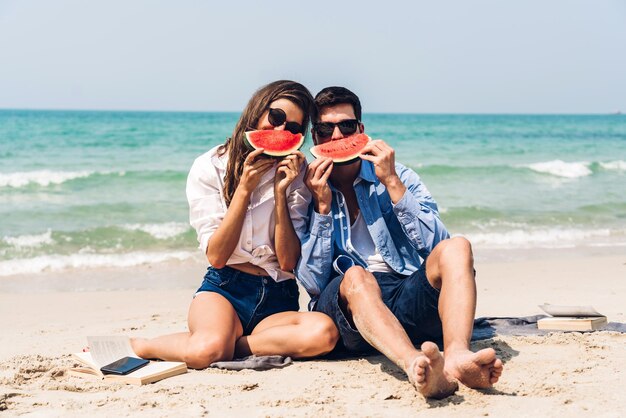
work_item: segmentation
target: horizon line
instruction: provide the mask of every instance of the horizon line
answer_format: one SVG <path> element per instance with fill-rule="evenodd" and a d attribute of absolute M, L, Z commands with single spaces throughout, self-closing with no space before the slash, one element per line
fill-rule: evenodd
<path fill-rule="evenodd" d="M 598 112 L 588 113 L 590 112 L 572 112 L 568 113 L 552 112 L 422 112 L 400 111 L 391 112 L 389 111 L 383 111 L 363 112 L 363 114 L 382 115 L 460 115 L 492 115 L 513 116 L 517 115 L 524 116 L 539 116 L 543 115 L 550 116 L 568 115 L 585 116 L 616 116 L 625 115 L 618 109 L 613 111 L 604 113 Z M 61 108 L 10 108 L 0 107 L 0 111 L 13 111 L 68 112 L 81 112 L 142 113 L 222 113 L 226 114 L 231 113 L 241 113 L 243 110 L 169 110 L 129 109 L 83 109 Z"/>

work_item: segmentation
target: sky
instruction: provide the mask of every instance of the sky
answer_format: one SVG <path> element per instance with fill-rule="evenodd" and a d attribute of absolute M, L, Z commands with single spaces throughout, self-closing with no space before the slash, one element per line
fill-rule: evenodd
<path fill-rule="evenodd" d="M 541 0 L 335 1 L 319 0 L 311 2 L 286 1 L 132 0 L 0 0 L 0 108 L 41 109 L 90 109 L 208 111 L 240 111 L 256 88 L 275 79 L 292 79 L 303 83 L 314 93 L 331 84 L 348 87 L 360 96 L 365 112 L 456 113 L 610 113 L 619 109 L 626 113 L 626 0 Z"/>

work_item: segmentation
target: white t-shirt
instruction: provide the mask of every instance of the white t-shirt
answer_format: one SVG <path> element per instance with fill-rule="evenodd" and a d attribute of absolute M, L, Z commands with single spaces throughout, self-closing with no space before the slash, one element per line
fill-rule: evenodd
<path fill-rule="evenodd" d="M 276 282 L 294 278 L 292 273 L 281 270 L 276 257 L 274 245 L 275 215 L 274 184 L 275 169 L 270 169 L 262 178 L 251 196 L 238 243 L 226 265 L 246 263 L 247 262 L 262 267 Z M 227 208 L 223 194 L 224 178 L 229 154 L 218 156 L 217 152 L 218 146 L 197 158 L 192 165 L 187 180 L 186 193 L 189 204 L 190 223 L 196 230 L 200 249 L 206 254 L 209 240 L 224 218 Z M 297 235 L 301 239 L 305 232 L 308 218 L 307 211 L 312 196 L 303 181 L 306 163 L 304 163 L 298 176 L 287 189 L 287 202 L 291 219 Z"/>
<path fill-rule="evenodd" d="M 351 243 L 354 248 L 368 264 L 368 271 L 373 272 L 390 272 L 394 271 L 390 267 L 384 260 L 382 256 L 377 249 L 360 211 L 354 223 L 351 226 L 351 231 L 350 239 Z"/>

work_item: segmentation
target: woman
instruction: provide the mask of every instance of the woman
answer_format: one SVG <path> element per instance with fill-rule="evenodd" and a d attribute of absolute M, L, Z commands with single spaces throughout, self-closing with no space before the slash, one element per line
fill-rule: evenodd
<path fill-rule="evenodd" d="M 304 233 L 310 195 L 302 180 L 306 157 L 298 151 L 280 160 L 265 158 L 261 150 L 249 151 L 244 142 L 245 130 L 285 130 L 305 134 L 314 100 L 308 90 L 299 83 L 284 80 L 271 83 L 258 90 L 247 104 L 230 138 L 222 145 L 214 148 L 196 159 L 188 175 L 187 192 L 190 208 L 190 222 L 196 229 L 201 248 L 207 256 L 210 266 L 191 304 L 188 316 L 189 332 L 168 335 L 148 340 L 132 339 L 133 350 L 141 357 L 186 362 L 190 368 L 204 368 L 215 362 L 253 354 L 260 355 L 278 354 L 299 358 L 316 356 L 332 351 L 338 338 L 336 327 L 328 316 L 314 312 L 298 312 L 298 288 L 292 272 L 300 255 L 300 243 L 297 233 Z"/>

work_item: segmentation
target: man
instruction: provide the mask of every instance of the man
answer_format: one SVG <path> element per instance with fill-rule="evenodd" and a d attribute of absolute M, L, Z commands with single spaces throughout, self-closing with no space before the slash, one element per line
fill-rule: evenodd
<path fill-rule="evenodd" d="M 312 297 L 311 309 L 331 315 L 340 332 L 340 345 L 351 352 L 364 352 L 375 348 L 405 371 L 410 380 L 425 397 L 442 398 L 456 392 L 458 381 L 472 388 L 492 387 L 502 373 L 502 362 L 491 347 L 474 353 L 469 348 L 476 303 L 475 273 L 470 242 L 460 237 L 451 239 L 439 217 L 437 205 L 416 173 L 394 161 L 394 150 L 382 140 L 373 140 L 367 144 L 355 162 L 337 166 L 328 158 L 315 159 L 309 166 L 304 180 L 313 195 L 308 233 L 302 244 L 302 255 L 297 268 L 297 276 Z M 364 132 L 360 101 L 354 93 L 343 87 L 328 87 L 317 93 L 312 139 L 319 144 Z M 432 341 L 443 338 L 444 355 Z M 421 345 L 420 353 L 414 344 Z"/>

